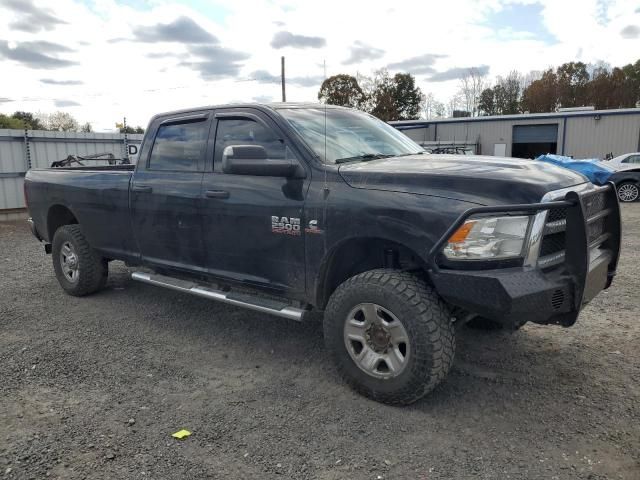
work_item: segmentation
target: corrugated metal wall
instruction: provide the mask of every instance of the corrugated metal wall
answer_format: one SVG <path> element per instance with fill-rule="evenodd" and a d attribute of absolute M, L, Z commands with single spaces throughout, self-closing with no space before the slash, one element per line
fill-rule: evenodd
<path fill-rule="evenodd" d="M 572 117 L 567 119 L 565 148 L 564 149 L 565 155 L 569 155 L 575 158 L 604 158 L 608 153 L 612 153 L 614 157 L 626 153 L 638 151 L 640 147 L 640 114 L 636 115 L 620 115 L 602 116 L 597 120 L 593 117 Z"/>
<path fill-rule="evenodd" d="M 29 130 L 18 130 L 0 129 L 0 211 L 8 209 L 24 208 L 23 191 L 23 181 L 24 175 L 28 168 L 48 168 L 53 161 L 64 159 L 69 155 L 88 155 L 100 153 L 111 153 L 117 158 L 124 158 L 124 134 L 60 132 Z M 138 134 L 127 135 L 127 142 L 132 145 L 140 145 L 143 135 Z"/>
<path fill-rule="evenodd" d="M 510 157 L 512 150 L 512 134 L 514 125 L 525 125 L 558 124 L 558 150 L 562 141 L 564 118 L 558 118 L 556 119 L 532 119 L 496 121 L 471 121 L 462 123 L 448 122 L 442 122 L 437 125 L 437 140 L 445 141 L 456 140 L 465 140 L 471 142 L 478 142 L 480 146 L 478 154 L 487 155 L 493 155 L 495 144 L 506 144 L 506 154 Z"/>
<path fill-rule="evenodd" d="M 432 141 L 434 140 L 434 125 L 418 128 L 414 128 L 401 131 L 403 133 L 413 140 L 418 143 Z"/>

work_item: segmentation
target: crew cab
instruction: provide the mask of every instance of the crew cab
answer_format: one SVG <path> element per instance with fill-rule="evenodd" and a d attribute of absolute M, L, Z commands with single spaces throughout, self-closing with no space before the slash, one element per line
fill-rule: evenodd
<path fill-rule="evenodd" d="M 134 280 L 295 320 L 323 319 L 325 341 L 339 372 L 352 387 L 370 398 L 392 404 L 409 404 L 429 392 L 445 377 L 453 362 L 456 326 L 480 315 L 515 329 L 528 322 L 573 326 L 582 307 L 613 282 L 620 248 L 620 211 L 613 186 L 596 187 L 576 172 L 534 161 L 467 155 L 431 155 L 394 128 L 365 113 L 337 106 L 281 103 L 214 106 L 159 114 L 149 122 L 136 165 L 35 169 L 26 174 L 25 191 L 32 231 L 52 256 L 55 274 L 63 290 L 74 296 L 87 295 L 105 287 L 110 261 L 121 260 L 131 267 Z"/>

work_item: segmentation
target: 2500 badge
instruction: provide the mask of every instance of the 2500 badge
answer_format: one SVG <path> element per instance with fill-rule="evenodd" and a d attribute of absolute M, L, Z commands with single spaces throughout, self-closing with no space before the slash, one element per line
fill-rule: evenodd
<path fill-rule="evenodd" d="M 289 217 L 271 216 L 272 224 L 272 233 L 292 235 L 293 236 L 297 236 L 301 235 L 301 229 L 300 218 Z"/>

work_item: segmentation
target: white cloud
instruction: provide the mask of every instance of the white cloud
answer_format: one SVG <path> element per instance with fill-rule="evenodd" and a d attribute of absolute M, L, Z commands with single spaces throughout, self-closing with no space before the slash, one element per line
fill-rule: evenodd
<path fill-rule="evenodd" d="M 67 105 L 80 122 L 90 121 L 97 130 L 110 129 L 126 115 L 129 123 L 144 125 L 155 112 L 178 108 L 236 100 L 279 99 L 280 55 L 287 56 L 287 99 L 297 101 L 316 101 L 326 62 L 326 74 L 369 72 L 382 66 L 408 70 L 416 75 L 419 87 L 444 101 L 457 90 L 457 80 L 429 81 L 430 76 L 443 80 L 470 66 L 488 66 L 489 77 L 506 74 L 514 68 L 526 73 L 577 59 L 587 62 L 602 60 L 617 66 L 639 59 L 640 38 L 620 32 L 636 32 L 628 26 L 640 26 L 640 14 L 629 0 L 542 0 L 542 23 L 551 36 L 543 38 L 503 25 L 486 25 L 487 17 L 505 7 L 531 3 L 535 0 L 455 0 L 451 2 L 427 2 L 423 0 L 383 1 L 238 0 L 224 3 L 224 16 L 209 2 L 195 2 L 199 9 L 166 0 L 152 0 L 144 11 L 109 0 L 94 0 L 84 3 L 72 0 L 40 0 L 34 10 L 35 0 L 0 0 L 0 70 L 3 74 L 0 111 L 8 113 L 16 110 L 53 111 Z M 42 11 L 47 20 L 37 32 L 24 23 Z"/>

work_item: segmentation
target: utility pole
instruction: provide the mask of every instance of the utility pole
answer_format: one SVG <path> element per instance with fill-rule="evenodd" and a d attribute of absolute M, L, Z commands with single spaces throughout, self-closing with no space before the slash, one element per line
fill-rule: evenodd
<path fill-rule="evenodd" d="M 286 98 L 285 77 L 285 57 L 281 55 L 281 77 L 282 97 L 282 102 L 286 102 Z"/>

